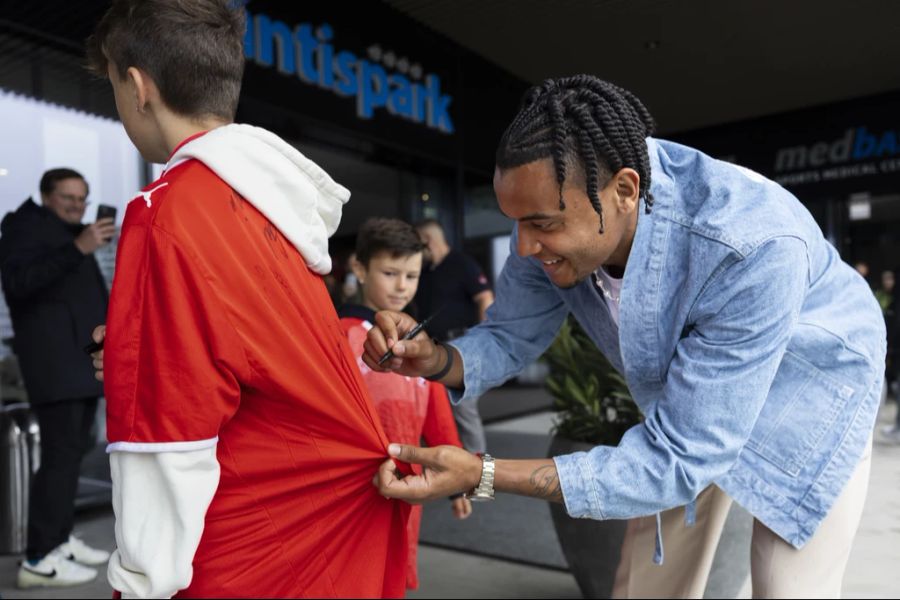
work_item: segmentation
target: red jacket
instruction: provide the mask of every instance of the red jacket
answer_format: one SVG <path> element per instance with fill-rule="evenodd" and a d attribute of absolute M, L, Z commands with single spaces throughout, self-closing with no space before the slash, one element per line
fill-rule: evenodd
<path fill-rule="evenodd" d="M 407 504 L 383 499 L 372 485 L 372 476 L 386 456 L 387 441 L 320 276 L 311 272 L 299 252 L 261 213 L 198 160 L 190 160 L 172 168 L 149 187 L 153 196 L 139 197 L 129 204 L 123 227 L 107 324 L 105 367 L 109 441 L 114 444 L 160 444 L 218 440 L 217 455 L 222 473 L 193 563 L 193 580 L 180 596 L 361 597 L 402 596 L 405 579 Z"/>

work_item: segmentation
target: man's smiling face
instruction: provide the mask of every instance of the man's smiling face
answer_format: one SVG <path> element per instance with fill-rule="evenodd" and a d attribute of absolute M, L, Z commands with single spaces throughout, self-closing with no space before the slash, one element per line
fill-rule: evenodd
<path fill-rule="evenodd" d="M 599 233 L 600 217 L 591 204 L 579 176 L 566 181 L 563 189 L 564 211 L 559 207 L 559 188 L 552 160 L 547 158 L 512 168 L 495 170 L 494 187 L 500 209 L 504 214 L 518 223 L 518 240 L 517 253 L 524 257 L 533 257 L 540 261 L 550 280 L 559 288 L 572 288 L 603 265 L 625 266 L 636 226 L 637 216 L 637 191 L 638 176 L 632 169 L 621 169 L 599 192 L 604 218 L 604 233 Z"/>

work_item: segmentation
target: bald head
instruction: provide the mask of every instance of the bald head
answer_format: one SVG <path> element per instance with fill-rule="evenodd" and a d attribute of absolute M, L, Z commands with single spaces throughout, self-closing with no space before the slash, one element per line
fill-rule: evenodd
<path fill-rule="evenodd" d="M 428 258 L 435 265 L 440 264 L 450 251 L 450 248 L 446 240 L 446 236 L 440 223 L 434 220 L 427 220 L 417 224 L 416 229 L 419 235 L 426 247 Z"/>
<path fill-rule="evenodd" d="M 442 240 L 446 242 L 446 239 L 444 231 L 440 223 L 435 220 L 427 220 L 417 224 L 416 228 L 420 235 L 427 235 L 436 239 Z"/>

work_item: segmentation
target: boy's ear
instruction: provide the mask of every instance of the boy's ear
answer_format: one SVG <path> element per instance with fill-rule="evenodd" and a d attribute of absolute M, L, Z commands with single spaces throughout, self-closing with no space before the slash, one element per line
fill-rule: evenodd
<path fill-rule="evenodd" d="M 357 278 L 361 285 L 363 284 L 366 278 L 367 272 L 367 268 L 361 262 L 354 258 L 351 262 L 351 267 L 354 274 Z"/>
<path fill-rule="evenodd" d="M 154 83 L 150 77 L 143 71 L 135 67 L 129 67 L 126 72 L 125 77 L 134 95 L 134 99 L 138 113 L 142 113 L 146 111 L 146 106 L 156 88 Z"/>

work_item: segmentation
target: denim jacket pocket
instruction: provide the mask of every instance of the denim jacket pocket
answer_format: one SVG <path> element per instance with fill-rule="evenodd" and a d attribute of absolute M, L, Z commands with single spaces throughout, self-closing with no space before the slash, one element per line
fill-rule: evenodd
<path fill-rule="evenodd" d="M 796 354 L 786 352 L 777 372 L 769 393 L 752 432 L 746 447 L 792 476 L 797 476 L 831 428 L 847 402 L 853 396 L 854 390 L 829 376 Z"/>

